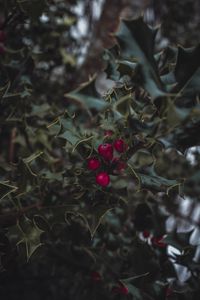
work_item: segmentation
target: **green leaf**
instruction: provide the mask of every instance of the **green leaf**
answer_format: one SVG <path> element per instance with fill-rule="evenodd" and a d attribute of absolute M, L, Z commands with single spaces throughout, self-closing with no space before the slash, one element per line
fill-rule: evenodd
<path fill-rule="evenodd" d="M 167 191 L 167 188 L 176 184 L 178 184 L 178 181 L 174 180 L 170 180 L 160 176 L 156 174 L 155 170 L 154 169 L 154 164 L 145 169 L 145 174 L 142 174 L 138 172 L 137 175 L 139 176 L 140 180 L 141 187 L 144 188 L 152 189 L 158 191 Z"/>
<path fill-rule="evenodd" d="M 0 200 L 1 200 L 5 197 L 11 193 L 16 191 L 19 188 L 8 184 L 6 183 L 8 182 L 2 182 L 1 180 L 0 185 Z"/>
<path fill-rule="evenodd" d="M 200 93 L 200 87 L 199 83 L 200 79 L 200 66 L 193 75 L 188 81 L 182 89 L 180 93 L 180 95 L 186 97 L 191 97 L 195 95 Z M 191 100 L 192 103 L 192 99 L 190 98 Z"/>
<path fill-rule="evenodd" d="M 76 146 L 76 143 L 80 141 L 80 137 L 77 134 L 70 130 L 66 130 L 61 134 L 57 136 L 60 138 L 62 138 L 66 140 L 71 144 L 74 146 L 75 144 Z"/>
<path fill-rule="evenodd" d="M 48 113 L 49 111 L 50 113 L 51 108 L 49 104 L 48 103 L 44 103 L 40 105 L 34 105 L 32 106 L 32 110 L 30 114 L 27 116 L 36 116 L 42 118 L 44 118 Z"/>
<path fill-rule="evenodd" d="M 108 78 L 113 79 L 111 80 L 118 81 L 120 78 L 120 74 L 118 70 L 118 64 L 116 62 L 115 56 L 113 55 L 112 50 L 114 51 L 116 46 L 113 47 L 115 48 L 108 50 L 106 49 L 103 57 L 105 61 L 106 61 L 108 65 L 107 66 L 106 72 L 108 76 Z"/>
<path fill-rule="evenodd" d="M 137 287 L 130 283 L 125 283 L 125 285 L 128 289 L 129 293 L 130 294 L 132 295 L 134 300 L 142 300 L 143 298 L 143 296 L 139 289 Z"/>
<path fill-rule="evenodd" d="M 24 13 L 28 14 L 31 18 L 32 19 L 36 20 L 43 12 L 46 6 L 47 5 L 46 0 L 17 0 L 17 2 L 20 8 Z"/>
<path fill-rule="evenodd" d="M 149 92 L 153 99 L 166 95 L 162 88 L 162 84 L 158 74 L 156 62 L 154 56 L 154 42 L 157 31 L 149 28 L 143 21 L 141 17 L 136 20 L 130 21 L 122 21 L 116 36 L 121 50 L 121 55 L 123 60 L 137 61 L 139 65 L 137 71 L 142 79 L 142 83 L 147 91 Z M 128 64 L 135 70 L 135 65 Z"/>
<path fill-rule="evenodd" d="M 88 228 L 90 232 L 92 238 L 94 237 L 95 233 L 102 221 L 106 214 L 113 209 L 114 209 L 114 207 L 110 208 L 107 206 L 99 205 L 101 206 L 93 207 L 92 209 L 88 209 L 86 208 L 80 211 L 80 215 L 85 219 L 87 224 L 88 224 Z"/>
<path fill-rule="evenodd" d="M 188 247 L 190 247 L 190 242 L 189 244 L 190 238 L 194 230 L 192 230 L 188 232 L 176 232 L 168 233 L 166 237 L 163 238 L 163 242 L 176 248 L 181 251 L 182 251 Z"/>
<path fill-rule="evenodd" d="M 94 77 L 87 82 L 81 85 L 80 86 L 80 87 L 73 91 L 64 95 L 66 97 L 70 99 L 75 100 L 75 104 L 76 103 L 84 109 L 90 110 L 91 109 L 95 109 L 96 111 L 100 111 L 104 110 L 109 107 L 109 103 L 107 103 L 104 99 L 99 97 L 97 94 L 94 84 L 94 80 L 95 78 Z"/>
<path fill-rule="evenodd" d="M 42 151 L 34 153 L 28 157 L 23 159 L 23 161 L 25 164 L 29 164 L 36 159 L 42 155 L 44 153 Z"/>
<path fill-rule="evenodd" d="M 178 47 L 178 51 L 176 64 L 174 73 L 175 75 L 176 80 L 178 84 L 178 87 L 176 89 L 178 88 L 179 90 L 183 88 L 191 79 L 200 67 L 200 43 L 197 47 L 193 48 L 186 48 Z"/>
<path fill-rule="evenodd" d="M 136 275 L 125 279 L 120 279 L 121 282 L 126 285 L 129 283 L 131 283 L 135 280 L 141 278 L 142 278 L 149 275 L 151 273 L 148 272 L 140 275 Z"/>
<path fill-rule="evenodd" d="M 167 112 L 167 116 L 166 114 L 167 121 L 171 128 L 176 127 L 176 126 L 181 124 L 181 122 L 182 122 L 188 117 L 190 113 L 190 109 L 186 109 L 177 107 L 170 99 L 168 99 Z"/>
<path fill-rule="evenodd" d="M 10 87 L 10 82 L 6 82 L 8 83 L 6 84 L 2 87 L 0 87 L 0 100 L 6 95 Z"/>
<path fill-rule="evenodd" d="M 69 65 L 74 66 L 76 65 L 76 61 L 74 56 L 73 55 L 68 53 L 65 48 L 60 48 L 60 53 L 62 57 L 63 63 L 66 64 L 71 64 Z"/>
<path fill-rule="evenodd" d="M 69 213 L 74 213 L 81 216 L 85 221 L 87 225 L 90 232 L 92 238 L 93 238 L 97 229 L 101 223 L 105 215 L 115 207 L 111 207 L 103 205 L 98 205 L 90 207 L 89 206 L 81 207 L 83 208 L 76 206 L 78 205 L 72 205 L 70 206 L 66 206 L 65 208 L 66 214 Z"/>
<path fill-rule="evenodd" d="M 36 159 L 42 155 L 43 155 L 43 152 L 41 151 L 39 152 L 33 153 L 33 154 L 26 158 L 23 158 L 22 161 L 24 163 L 28 170 L 31 174 L 31 175 L 36 176 L 38 175 L 33 171 L 31 167 L 31 163 L 35 161 Z"/>
<path fill-rule="evenodd" d="M 25 244 L 26 249 L 27 261 L 28 261 L 37 248 L 41 246 L 42 244 L 40 241 L 40 236 L 44 231 L 40 229 L 39 228 L 34 221 L 32 221 L 28 218 L 24 216 L 18 221 L 17 225 L 19 237 L 20 240 L 19 240 L 18 244 L 23 243 Z"/>
<path fill-rule="evenodd" d="M 52 172 L 48 170 L 42 170 L 40 174 L 41 174 L 42 178 L 43 178 L 49 181 L 49 182 L 60 181 L 62 182 L 63 180 L 63 175 L 64 171 L 60 172 Z"/>

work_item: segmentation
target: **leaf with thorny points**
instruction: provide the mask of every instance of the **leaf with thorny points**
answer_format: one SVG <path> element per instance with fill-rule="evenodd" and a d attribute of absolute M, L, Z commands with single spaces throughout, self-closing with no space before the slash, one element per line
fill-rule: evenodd
<path fill-rule="evenodd" d="M 95 84 L 94 81 L 95 77 L 93 77 L 87 82 L 82 84 L 75 90 L 69 93 L 65 94 L 65 97 L 72 100 L 83 109 L 86 109 L 89 114 L 90 114 L 89 109 L 93 109 L 98 112 L 98 111 L 102 111 L 109 107 L 109 103 L 107 103 L 104 99 L 99 97 L 95 88 Z"/>
<path fill-rule="evenodd" d="M 0 185 L 0 200 L 1 200 L 5 197 L 11 193 L 16 191 L 18 188 L 14 186 L 10 185 L 6 182 L 2 182 L 1 180 Z"/>
<path fill-rule="evenodd" d="M 191 80 L 194 84 L 195 80 L 195 76 L 196 78 L 197 74 L 199 79 L 199 74 L 198 70 L 200 67 L 200 45 L 196 46 L 198 47 L 192 48 L 186 48 L 178 47 L 178 51 L 175 69 L 174 72 L 175 77 L 177 84 L 176 88 L 174 89 L 177 91 L 181 89 L 185 86 L 184 90 L 186 89 L 187 91 L 188 87 L 186 86 L 191 85 Z"/>
<path fill-rule="evenodd" d="M 27 261 L 28 261 L 37 248 L 41 246 L 42 244 L 40 241 L 40 236 L 44 231 L 39 228 L 34 221 L 32 221 L 28 218 L 25 215 L 18 220 L 16 227 L 17 225 L 18 236 L 19 234 L 19 240 L 18 244 L 23 243 L 25 244 L 26 250 Z"/>
<path fill-rule="evenodd" d="M 154 164 L 150 165 L 152 166 L 148 166 L 145 170 L 145 173 L 140 173 L 138 172 L 137 174 L 140 179 L 141 188 L 147 188 L 158 191 L 166 191 L 167 193 L 167 190 L 169 187 L 174 185 L 178 183 L 176 180 L 173 180 L 167 179 L 161 176 L 157 175 L 154 169 Z"/>
<path fill-rule="evenodd" d="M 69 213 L 73 213 L 76 215 L 80 215 L 84 220 L 90 232 L 92 239 L 97 229 L 101 223 L 104 217 L 110 210 L 114 209 L 114 207 L 104 206 L 106 205 L 98 205 L 91 207 L 87 206 L 83 207 L 79 207 L 78 205 L 70 205 L 65 207 L 65 211 L 66 221 L 67 219 L 67 214 Z"/>
<path fill-rule="evenodd" d="M 137 60 L 139 65 L 138 70 L 142 79 L 142 84 L 152 97 L 154 99 L 161 96 L 165 95 L 160 78 L 158 73 L 157 68 L 156 62 L 154 56 L 154 42 L 157 31 L 150 28 L 143 22 L 142 18 L 138 18 L 138 19 L 130 21 L 122 21 L 116 36 L 117 40 L 120 47 L 122 59 Z M 136 65 L 133 65 L 134 70 Z"/>

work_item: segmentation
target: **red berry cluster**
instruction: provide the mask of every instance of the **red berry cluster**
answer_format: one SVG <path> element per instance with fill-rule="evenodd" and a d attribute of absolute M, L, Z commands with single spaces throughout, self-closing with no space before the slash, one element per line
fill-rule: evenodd
<path fill-rule="evenodd" d="M 104 143 L 99 145 L 98 148 L 98 157 L 93 157 L 88 160 L 87 164 L 87 168 L 92 171 L 98 171 L 96 174 L 96 183 L 102 187 L 106 187 L 110 182 L 110 178 L 109 173 L 112 173 L 117 174 L 123 171 L 126 167 L 126 163 L 118 157 L 114 157 L 114 153 L 122 154 L 126 152 L 128 146 L 124 141 L 123 139 L 118 139 L 111 143 Z M 111 137 L 113 133 L 111 130 L 109 130 L 105 132 L 105 137 Z"/>
<path fill-rule="evenodd" d="M 5 48 L 4 44 L 6 40 L 6 35 L 4 31 L 0 29 L 0 55 L 4 54 L 5 52 Z"/>

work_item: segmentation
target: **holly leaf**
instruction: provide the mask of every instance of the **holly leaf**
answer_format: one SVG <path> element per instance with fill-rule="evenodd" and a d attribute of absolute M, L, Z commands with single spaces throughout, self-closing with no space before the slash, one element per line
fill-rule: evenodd
<path fill-rule="evenodd" d="M 108 50 L 106 48 L 103 58 L 107 63 L 106 74 L 107 72 L 108 78 L 109 78 L 115 81 L 118 81 L 120 78 L 120 72 L 118 70 L 118 64 L 116 63 L 116 59 L 114 54 L 111 52 L 115 52 L 116 47 L 115 45 L 112 49 Z"/>
<path fill-rule="evenodd" d="M 99 97 L 95 88 L 95 84 L 94 81 L 95 77 L 93 77 L 87 82 L 82 84 L 75 90 L 71 92 L 64 95 L 67 98 L 72 100 L 83 109 L 86 109 L 87 111 L 91 109 L 95 109 L 97 111 L 101 111 L 109 107 L 109 103 L 107 103 L 104 99 Z"/>
<path fill-rule="evenodd" d="M 58 207 L 54 206 L 56 207 L 46 208 L 42 209 L 44 215 L 48 215 L 48 220 L 49 224 L 51 224 L 60 223 L 65 221 L 68 222 L 68 215 L 73 214 L 77 216 L 80 216 L 85 222 L 88 228 L 92 238 L 93 238 L 96 231 L 106 214 L 114 208 L 108 205 L 104 205 L 88 206 L 81 207 L 77 204 L 67 204 L 69 205 L 65 205 Z"/>
<path fill-rule="evenodd" d="M 6 183 L 8 182 L 0 182 L 0 200 L 1 200 L 5 197 L 11 193 L 16 191 L 19 188 L 8 184 Z"/>
<path fill-rule="evenodd" d="M 52 172 L 48 170 L 42 170 L 40 173 L 41 177 L 49 181 L 50 182 L 58 181 L 62 182 L 63 180 L 63 175 L 64 171 L 58 172 Z"/>
<path fill-rule="evenodd" d="M 72 145 L 74 146 L 74 144 L 75 146 L 78 141 L 79 143 L 80 137 L 78 135 L 71 130 L 68 129 L 66 130 L 61 134 L 57 137 L 62 138 L 66 140 Z"/>
<path fill-rule="evenodd" d="M 113 209 L 115 208 L 103 205 L 90 206 L 80 207 L 77 205 L 70 205 L 72 206 L 67 206 L 65 207 L 66 215 L 66 221 L 67 219 L 67 214 L 69 213 L 73 213 L 77 215 L 80 215 L 84 220 L 90 232 L 92 238 L 93 238 L 97 229 L 101 223 L 106 214 Z"/>
<path fill-rule="evenodd" d="M 163 238 L 163 242 L 176 248 L 181 251 L 182 251 L 187 248 L 191 244 L 189 243 L 190 239 L 190 238 L 194 230 L 193 228 L 191 231 L 187 232 L 176 232 L 168 233 L 166 237 Z"/>
<path fill-rule="evenodd" d="M 39 152 L 37 152 L 32 154 L 28 157 L 22 159 L 23 164 L 24 163 L 28 170 L 31 174 L 31 175 L 36 176 L 38 175 L 34 173 L 31 167 L 31 165 L 36 159 L 42 155 L 43 155 L 43 152 L 41 151 Z"/>
<path fill-rule="evenodd" d="M 187 48 L 178 47 L 178 51 L 175 69 L 174 72 L 175 78 L 177 82 L 177 87 L 175 88 L 179 90 L 182 88 L 186 85 L 188 81 L 191 81 L 191 79 L 195 74 L 199 68 L 200 66 L 200 43 L 197 47 L 193 48 Z"/>
<path fill-rule="evenodd" d="M 33 19 L 37 19 L 43 12 L 46 6 L 47 5 L 46 0 L 17 0 L 17 2 L 20 8 L 23 12 L 27 14 Z"/>
<path fill-rule="evenodd" d="M 200 121 L 197 119 L 196 123 L 193 118 L 193 122 L 188 122 L 182 126 L 176 127 L 174 131 L 164 137 L 159 138 L 158 140 L 169 147 L 173 146 L 183 153 L 187 149 L 191 147 L 196 146 L 200 144 L 200 140 L 199 131 Z"/>
<path fill-rule="evenodd" d="M 128 288 L 129 294 L 131 294 L 133 297 L 133 299 L 138 300 L 142 300 L 143 298 L 143 296 L 139 289 L 137 287 L 130 283 L 125 283 L 124 285 Z"/>
<path fill-rule="evenodd" d="M 193 75 L 187 82 L 181 91 L 181 96 L 187 97 L 187 99 L 189 98 L 192 103 L 192 99 L 191 97 L 200 93 L 200 87 L 199 83 L 200 79 L 200 66 L 195 72 Z"/>
<path fill-rule="evenodd" d="M 158 74 L 156 62 L 154 56 L 154 44 L 155 36 L 158 30 L 153 30 L 144 23 L 142 18 L 138 18 L 138 19 L 130 21 L 122 21 L 116 36 L 117 40 L 120 47 L 122 59 L 138 62 L 138 70 L 137 68 L 138 76 L 142 84 L 152 97 L 154 99 L 161 96 L 166 95 L 162 88 L 162 84 Z M 135 68 L 134 63 L 132 66 L 134 70 Z"/>
<path fill-rule="evenodd" d="M 42 245 L 42 244 L 40 241 L 40 236 L 44 231 L 39 228 L 36 224 L 34 220 L 33 221 L 28 218 L 25 216 L 24 216 L 18 220 L 17 224 L 17 228 L 19 239 L 19 240 L 18 244 L 25 243 L 26 253 L 27 262 L 33 254 L 36 250 L 36 249 Z"/>
<path fill-rule="evenodd" d="M 0 87 L 0 100 L 5 96 L 8 91 L 10 87 L 10 82 L 8 82 L 2 87 Z"/>
<path fill-rule="evenodd" d="M 145 173 L 137 173 L 137 174 L 140 179 L 140 184 L 141 188 L 149 188 L 156 191 L 167 191 L 168 188 L 179 183 L 175 180 L 170 180 L 160 176 L 156 174 L 155 170 L 154 169 L 154 164 L 150 165 L 152 166 L 148 166 L 145 170 Z"/>
<path fill-rule="evenodd" d="M 84 209 L 80 210 L 79 214 L 83 217 L 87 224 L 92 238 L 94 237 L 95 233 L 102 221 L 106 214 L 113 209 L 115 208 L 113 207 L 109 208 L 108 206 L 100 205 L 98 205 L 98 206 L 90 208 L 85 207 Z"/>

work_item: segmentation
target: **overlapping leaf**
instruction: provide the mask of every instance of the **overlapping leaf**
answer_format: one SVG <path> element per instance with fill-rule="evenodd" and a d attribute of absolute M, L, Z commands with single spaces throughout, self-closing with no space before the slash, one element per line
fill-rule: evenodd
<path fill-rule="evenodd" d="M 156 30 L 150 29 L 143 21 L 141 17 L 139 19 L 131 21 L 123 21 L 120 26 L 119 30 L 116 34 L 117 39 L 120 47 L 122 59 L 126 59 L 130 61 L 136 62 L 139 64 L 138 71 L 141 77 L 141 83 L 154 99 L 155 98 L 165 95 L 162 86 L 158 73 L 156 62 L 154 58 L 154 45 Z M 133 66 L 135 70 L 135 65 L 133 65 Z"/>

